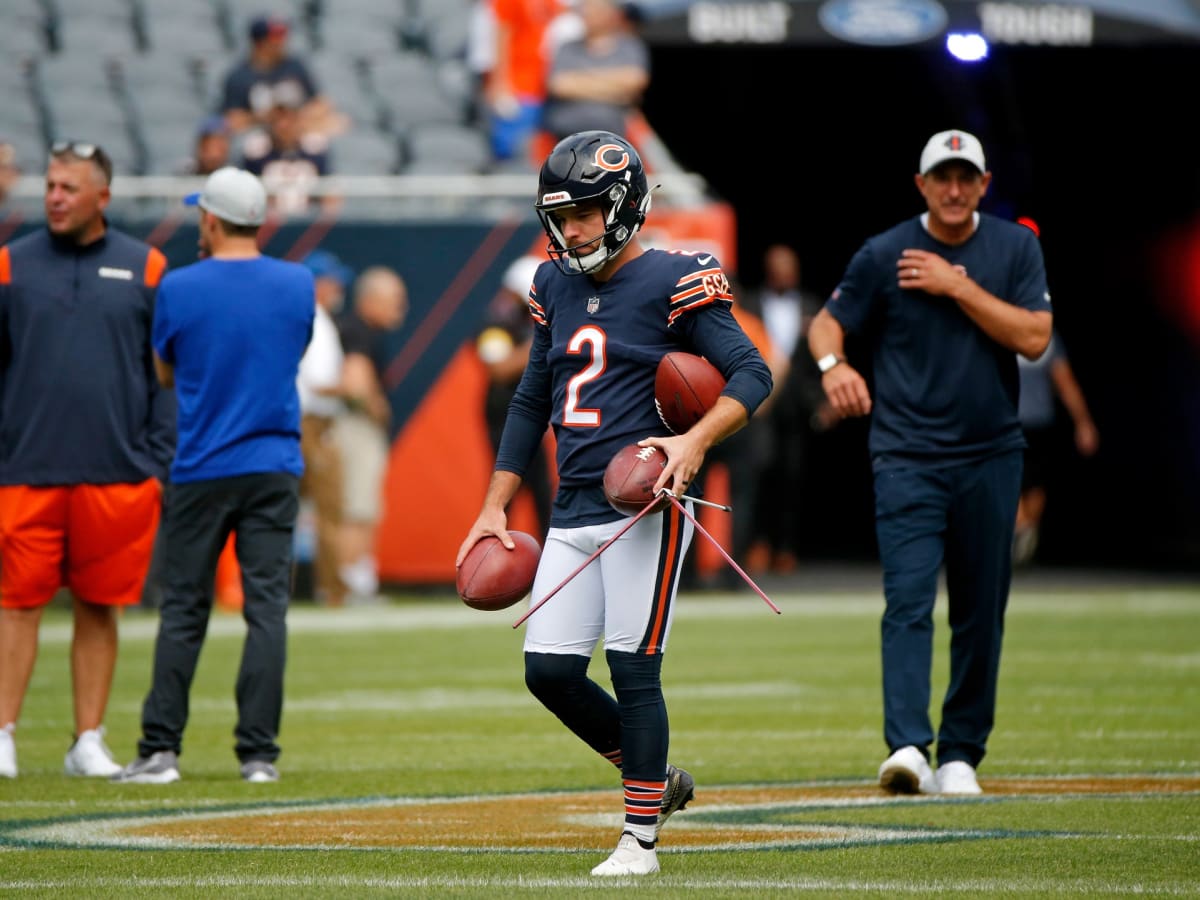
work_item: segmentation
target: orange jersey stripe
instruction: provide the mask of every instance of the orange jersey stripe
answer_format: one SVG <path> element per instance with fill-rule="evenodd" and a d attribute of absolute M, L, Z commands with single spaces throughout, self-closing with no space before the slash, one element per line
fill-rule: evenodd
<path fill-rule="evenodd" d="M 164 254 L 156 248 L 151 248 L 147 256 L 144 273 L 144 284 L 148 287 L 156 287 L 167 267 L 167 260 Z"/>
<path fill-rule="evenodd" d="M 6 245 L 5 247 L 0 247 L 0 284 L 11 284 L 11 262 L 9 249 Z"/>

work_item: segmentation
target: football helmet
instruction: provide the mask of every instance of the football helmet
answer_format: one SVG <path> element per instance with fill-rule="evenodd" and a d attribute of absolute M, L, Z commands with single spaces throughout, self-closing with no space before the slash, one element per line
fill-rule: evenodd
<path fill-rule="evenodd" d="M 586 131 L 561 139 L 541 166 L 535 208 L 549 239 L 547 252 L 562 272 L 569 275 L 594 272 L 621 252 L 641 226 L 650 207 L 651 197 L 643 164 L 638 153 L 626 139 L 608 131 Z M 605 230 L 601 237 L 576 246 L 568 246 L 554 212 L 584 202 L 598 202 L 604 212 Z"/>

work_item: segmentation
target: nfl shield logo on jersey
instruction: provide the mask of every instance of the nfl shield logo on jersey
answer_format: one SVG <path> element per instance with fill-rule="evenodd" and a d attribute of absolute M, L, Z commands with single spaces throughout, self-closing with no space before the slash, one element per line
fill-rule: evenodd
<path fill-rule="evenodd" d="M 588 299 L 586 308 L 589 315 L 593 314 L 598 310 L 600 303 L 600 297 L 594 296 Z"/>

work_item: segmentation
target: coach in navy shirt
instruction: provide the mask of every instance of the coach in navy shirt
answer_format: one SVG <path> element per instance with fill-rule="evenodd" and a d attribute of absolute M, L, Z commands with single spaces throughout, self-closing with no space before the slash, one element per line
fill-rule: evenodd
<path fill-rule="evenodd" d="M 1019 419 L 1017 354 L 1036 359 L 1050 340 L 1052 317 L 1040 244 L 1028 228 L 977 211 L 991 181 L 980 142 L 967 132 L 952 130 L 935 134 L 924 148 L 915 182 L 928 211 L 867 240 L 852 259 L 840 282 L 810 329 L 809 344 L 832 408 L 843 416 L 871 416 L 869 446 L 875 478 L 876 530 L 883 568 L 886 605 L 882 623 L 884 735 L 890 754 L 878 771 L 881 787 L 895 793 L 980 794 L 976 775 L 993 723 L 1005 609 L 1011 581 L 1011 549 L 1025 444 Z M 951 668 L 936 745 L 937 773 L 929 765 L 934 736 L 929 710 L 934 606 L 943 562 L 948 590 Z M 845 334 L 861 335 L 870 351 L 874 391 L 844 353 Z"/>

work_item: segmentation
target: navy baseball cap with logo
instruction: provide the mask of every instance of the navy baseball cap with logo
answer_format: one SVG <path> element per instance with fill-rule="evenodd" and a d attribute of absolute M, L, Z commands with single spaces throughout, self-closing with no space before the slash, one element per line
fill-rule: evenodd
<path fill-rule="evenodd" d="M 185 205 L 197 206 L 225 221 L 237 225 L 253 226 L 262 225 L 266 218 L 267 204 L 267 193 L 260 179 L 251 172 L 228 165 L 213 172 L 206 180 L 202 191 L 187 195 L 183 201 Z"/>
<path fill-rule="evenodd" d="M 929 140 L 920 156 L 919 173 L 923 175 L 945 162 L 952 160 L 960 160 L 970 163 L 982 173 L 987 172 L 983 149 L 979 140 L 973 135 L 965 131 L 953 129 L 934 134 Z"/>
<path fill-rule="evenodd" d="M 287 20 L 275 15 L 259 15 L 252 20 L 249 27 L 249 35 L 251 40 L 256 42 L 269 37 L 283 38 L 287 36 L 289 27 Z"/>

